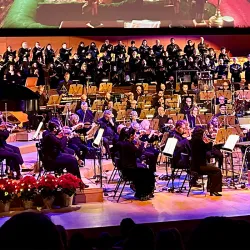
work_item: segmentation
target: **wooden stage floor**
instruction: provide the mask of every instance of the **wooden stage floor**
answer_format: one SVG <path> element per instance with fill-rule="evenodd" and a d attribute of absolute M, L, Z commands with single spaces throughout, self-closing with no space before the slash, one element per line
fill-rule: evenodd
<path fill-rule="evenodd" d="M 114 200 L 110 191 L 114 190 L 115 182 L 108 184 L 106 180 L 103 181 L 103 187 L 107 189 L 107 196 L 104 196 L 104 202 L 86 203 L 74 206 L 70 211 L 59 212 L 47 213 L 54 223 L 62 225 L 68 230 L 94 228 L 99 228 L 114 227 L 118 226 L 121 220 L 126 217 L 130 217 L 137 223 L 158 223 L 201 219 L 210 216 L 222 216 L 231 217 L 246 216 L 250 215 L 250 189 L 235 189 L 226 187 L 222 190 L 223 197 L 211 197 L 207 194 L 196 192 L 191 193 L 187 198 L 187 191 L 180 193 L 170 193 L 162 190 L 166 185 L 166 181 L 161 181 L 157 179 L 155 197 L 151 200 L 142 202 L 138 201 L 133 198 L 133 193 L 129 187 L 126 187 L 123 195 L 119 203 Z M 93 160 L 87 160 L 86 167 L 81 169 L 81 173 L 85 175 L 84 181 L 89 184 L 91 188 L 100 188 L 99 184 L 95 184 L 93 180 L 86 173 L 86 169 L 92 168 Z M 32 152 L 24 155 L 25 162 L 29 165 L 36 161 L 37 157 L 36 152 Z M 12 212 L 6 216 L 0 215 L 0 226 L 13 214 L 17 212 Z M 158 168 L 157 172 L 159 175 L 164 174 L 165 166 L 163 165 Z M 111 161 L 103 160 L 103 165 L 108 166 L 109 170 L 112 165 Z M 111 172 L 107 170 L 105 174 L 109 177 Z"/>

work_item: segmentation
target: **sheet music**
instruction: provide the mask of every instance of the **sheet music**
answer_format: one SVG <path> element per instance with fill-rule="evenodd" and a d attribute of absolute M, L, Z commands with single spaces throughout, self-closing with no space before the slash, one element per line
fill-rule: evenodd
<path fill-rule="evenodd" d="M 163 151 L 163 154 L 170 156 L 174 156 L 173 155 L 177 142 L 179 141 L 175 138 L 169 138 L 167 141 L 166 145 Z"/>
<path fill-rule="evenodd" d="M 236 144 L 239 139 L 239 136 L 237 135 L 230 135 L 227 140 L 224 146 L 223 145 L 223 149 L 233 151 L 234 148 Z"/>
<path fill-rule="evenodd" d="M 104 132 L 104 129 L 102 128 L 100 128 L 98 132 L 97 136 L 94 141 L 93 144 L 94 147 L 99 147 L 101 142 L 102 137 Z"/>

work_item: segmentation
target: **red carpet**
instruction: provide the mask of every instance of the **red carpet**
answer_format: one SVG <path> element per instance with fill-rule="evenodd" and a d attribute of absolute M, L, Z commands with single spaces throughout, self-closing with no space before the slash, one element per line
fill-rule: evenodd
<path fill-rule="evenodd" d="M 230 16 L 234 18 L 236 27 L 250 27 L 250 17 L 249 13 L 250 9 L 250 2 L 247 0 L 222 0 L 221 7 L 221 12 L 223 16 Z M 217 6 L 218 0 L 209 0 L 209 2 Z"/>

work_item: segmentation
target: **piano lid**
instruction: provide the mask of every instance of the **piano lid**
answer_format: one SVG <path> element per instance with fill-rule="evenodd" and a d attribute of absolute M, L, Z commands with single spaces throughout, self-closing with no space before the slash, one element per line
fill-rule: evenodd
<path fill-rule="evenodd" d="M 35 93 L 31 90 L 21 85 L 11 84 L 6 84 L 0 83 L 0 100 L 3 101 L 7 101 L 12 100 L 16 101 L 21 100 L 28 100 L 39 99 L 39 95 Z"/>

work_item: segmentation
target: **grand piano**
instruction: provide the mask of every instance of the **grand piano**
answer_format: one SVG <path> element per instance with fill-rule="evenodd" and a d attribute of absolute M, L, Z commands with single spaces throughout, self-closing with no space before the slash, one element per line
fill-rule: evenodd
<path fill-rule="evenodd" d="M 0 83 L 0 112 L 1 110 L 5 116 L 6 114 L 6 109 L 8 112 L 8 118 L 9 116 L 13 116 L 21 123 L 26 122 L 24 117 L 28 115 L 25 114 L 34 113 L 35 113 L 39 111 L 39 95 L 34 92 L 28 88 L 21 85 L 11 84 L 6 84 Z"/>

